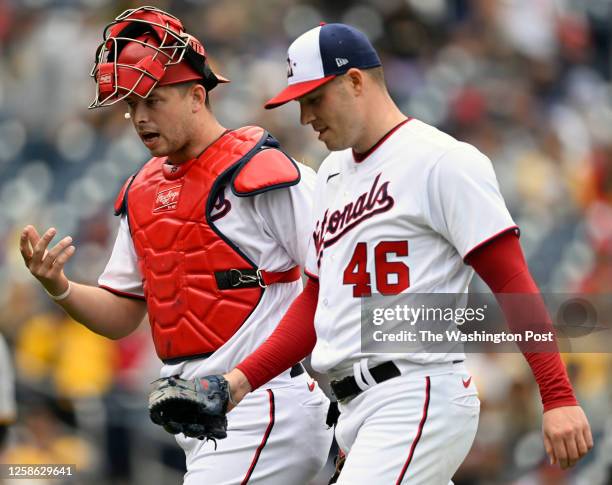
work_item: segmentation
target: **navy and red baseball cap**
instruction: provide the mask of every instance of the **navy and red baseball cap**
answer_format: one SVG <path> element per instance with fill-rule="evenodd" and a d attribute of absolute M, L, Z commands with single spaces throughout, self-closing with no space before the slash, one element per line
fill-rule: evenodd
<path fill-rule="evenodd" d="M 291 44 L 288 50 L 288 86 L 265 104 L 265 108 L 270 109 L 275 108 L 307 94 L 338 76 L 344 74 L 351 68 L 367 69 L 380 66 L 381 62 L 377 53 L 365 34 L 349 25 L 337 23 L 332 23 L 321 25 L 304 33 Z"/>

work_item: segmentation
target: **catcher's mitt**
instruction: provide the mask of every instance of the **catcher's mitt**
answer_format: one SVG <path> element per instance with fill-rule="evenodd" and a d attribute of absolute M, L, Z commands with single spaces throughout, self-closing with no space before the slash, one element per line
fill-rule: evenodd
<path fill-rule="evenodd" d="M 227 380 L 219 375 L 187 380 L 176 377 L 161 378 L 154 382 L 155 386 L 149 397 L 149 411 L 151 420 L 162 427 L 171 434 L 183 433 L 187 437 L 202 439 L 224 439 L 227 435 L 227 420 L 226 416 L 229 393 Z"/>

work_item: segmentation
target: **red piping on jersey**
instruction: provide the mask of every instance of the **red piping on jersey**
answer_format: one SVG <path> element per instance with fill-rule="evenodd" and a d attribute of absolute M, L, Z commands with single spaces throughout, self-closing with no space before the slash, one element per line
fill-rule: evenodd
<path fill-rule="evenodd" d="M 494 235 L 481 242 L 467 252 L 465 257 L 463 258 L 464 262 L 468 259 L 471 254 L 475 251 L 491 242 L 498 237 L 505 233 L 513 230 L 518 237 L 520 234 L 520 230 L 516 224 L 500 231 Z"/>
<path fill-rule="evenodd" d="M 257 463 L 261 453 L 266 444 L 270 434 L 275 422 L 275 406 L 274 395 L 272 390 L 268 389 L 267 391 L 269 396 L 270 410 L 269 416 L 270 420 L 262 441 L 256 451 L 255 455 L 247 473 L 245 477 L 241 483 L 241 485 L 246 485 L 250 478 Z"/>
<path fill-rule="evenodd" d="M 404 477 L 408 467 L 413 457 L 415 449 L 421 437 L 424 425 L 427 419 L 428 413 L 428 408 L 430 400 L 430 377 L 426 375 L 425 403 L 424 403 L 422 416 L 417 433 L 412 443 L 408 457 L 395 484 L 400 485 Z"/>
<path fill-rule="evenodd" d="M 363 153 L 358 153 L 353 149 L 352 151 L 355 163 L 360 163 L 366 159 L 370 155 L 385 141 L 398 129 L 403 125 L 412 120 L 413 118 L 410 117 L 400 122 L 389 131 L 373 146 L 370 149 Z"/>
<path fill-rule="evenodd" d="M 112 288 L 105 285 L 99 285 L 99 287 L 116 295 L 122 297 L 130 298 L 132 299 L 145 300 L 144 296 L 120 291 Z"/>

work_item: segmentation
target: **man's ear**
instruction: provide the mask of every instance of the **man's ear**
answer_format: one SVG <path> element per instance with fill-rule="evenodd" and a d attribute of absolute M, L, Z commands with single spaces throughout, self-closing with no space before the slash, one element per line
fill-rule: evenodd
<path fill-rule="evenodd" d="M 352 68 L 347 71 L 346 76 L 349 84 L 349 88 L 353 91 L 355 95 L 360 95 L 363 91 L 364 86 L 365 76 L 364 72 L 356 68 Z"/>
<path fill-rule="evenodd" d="M 191 92 L 190 94 L 192 101 L 192 110 L 194 113 L 206 108 L 205 104 L 207 93 L 205 88 L 199 83 L 195 83 L 191 88 Z"/>

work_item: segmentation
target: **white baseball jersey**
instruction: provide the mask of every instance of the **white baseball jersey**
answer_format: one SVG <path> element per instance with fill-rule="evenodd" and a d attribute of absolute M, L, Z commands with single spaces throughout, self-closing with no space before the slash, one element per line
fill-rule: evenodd
<path fill-rule="evenodd" d="M 308 241 L 308 225 L 299 223 L 311 213 L 312 195 L 316 173 L 310 168 L 298 163 L 301 174 L 301 181 L 291 188 L 274 190 L 250 197 L 236 197 L 227 186 L 216 202 L 212 215 L 216 227 L 251 259 L 259 268 L 274 272 L 287 270 L 296 265 L 304 266 Z M 240 362 L 260 345 L 272 332 L 293 300 L 302 290 L 302 281 L 276 284 L 268 286 L 255 310 L 232 338 L 210 357 L 162 367 L 162 376 L 176 375 L 180 374 L 187 378 L 227 372 Z M 126 217 L 123 216 L 110 260 L 99 280 L 99 285 L 111 288 L 115 291 L 138 297 L 143 297 L 142 277 L 137 264 L 137 258 Z"/>
<path fill-rule="evenodd" d="M 369 367 L 384 361 L 402 359 L 417 363 L 448 362 L 464 359 L 464 354 L 366 354 L 361 352 L 360 314 L 360 298 L 372 294 L 427 293 L 466 293 L 474 271 L 462 259 L 478 245 L 510 228 L 516 227 L 504 203 L 490 160 L 475 148 L 415 119 L 411 119 L 400 126 L 387 137 L 362 161 L 356 161 L 350 149 L 331 153 L 324 161 L 318 173 L 315 189 L 312 227 L 305 271 L 319 278 L 320 286 L 315 322 L 317 341 L 312 357 L 313 368 L 336 377 L 351 374 L 353 363 L 368 357 Z"/>

